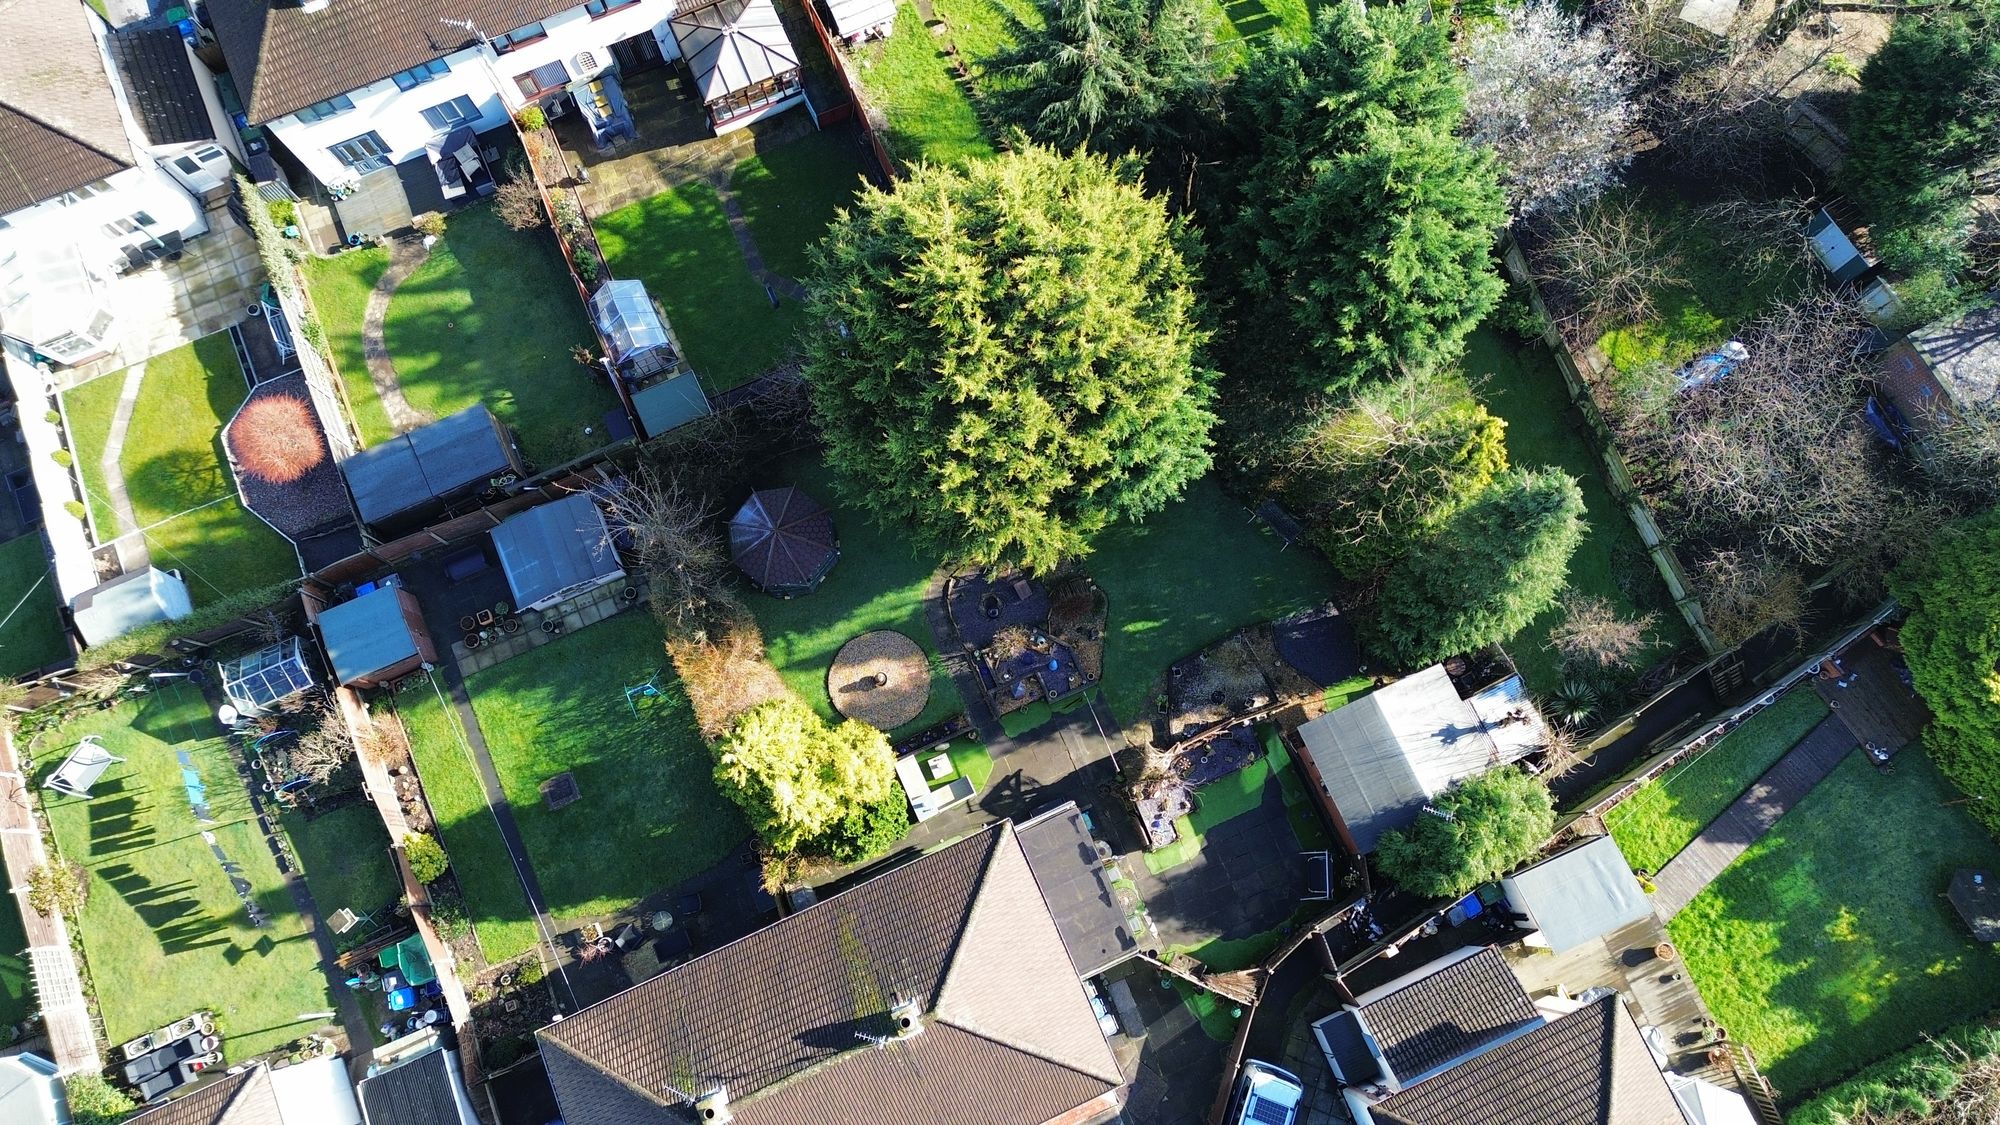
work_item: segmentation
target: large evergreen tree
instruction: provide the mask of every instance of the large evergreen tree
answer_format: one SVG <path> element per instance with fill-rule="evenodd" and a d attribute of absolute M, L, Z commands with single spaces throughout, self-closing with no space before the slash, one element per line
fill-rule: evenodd
<path fill-rule="evenodd" d="M 1910 614 L 1899 634 L 1917 690 L 1933 713 L 1924 740 L 1941 770 L 1960 788 L 1976 798 L 1969 810 L 1991 829 L 2000 830 L 2000 510 L 1961 523 L 1892 573 L 1890 590 Z"/>
<path fill-rule="evenodd" d="M 1383 872 L 1414 893 L 1435 898 L 1450 898 L 1465 894 L 1483 882 L 1497 879 L 1537 854 L 1554 829 L 1553 802 L 1545 784 L 1523 770 L 1509 766 L 1461 782 L 1433 798 L 1409 829 L 1385 832 L 1378 845 L 1378 860 Z"/>
<path fill-rule="evenodd" d="M 1364 5 L 1344 0 L 1321 11 L 1309 43 L 1261 52 L 1243 69 L 1232 113 L 1243 149 L 1233 192 L 1223 205 L 1224 241 L 1241 275 L 1236 313 L 1240 336 L 1312 389 L 1338 389 L 1401 369 L 1424 372 L 1455 356 L 1464 337 L 1492 309 L 1503 289 L 1492 262 L 1492 241 L 1507 212 L 1492 156 L 1458 135 L 1465 115 L 1464 85 L 1442 24 L 1422 21 L 1417 5 Z"/>
<path fill-rule="evenodd" d="M 1008 94 L 992 101 L 1003 123 L 1018 127 L 1036 141 L 1066 150 L 1083 145 L 1116 156 L 1135 149 L 1147 151 L 1178 140 L 1177 115 L 1216 85 L 1217 69 L 1210 15 L 1196 0 L 1038 0 L 1040 20 L 1033 24 L 1007 13 L 1013 43 L 986 61 L 985 70 Z"/>
<path fill-rule="evenodd" d="M 1584 534 L 1584 507 L 1577 481 L 1558 469 L 1513 470 L 1503 475 L 1449 521 L 1438 535 L 1410 552 L 1388 573 L 1373 632 L 1375 647 L 1394 665 L 1413 668 L 1508 638 L 1553 604 L 1566 583 L 1568 563 Z"/>
<path fill-rule="evenodd" d="M 1189 231 L 1136 187 L 1137 163 L 1032 147 L 963 169 L 926 167 L 889 192 L 866 191 L 816 249 L 810 308 L 819 330 L 808 337 L 806 370 L 831 462 L 852 499 L 939 553 L 979 564 L 1016 563 L 1041 571 L 1088 551 L 1092 537 L 1113 521 L 1157 510 L 1208 469 L 1212 375 L 1196 359 L 1201 345 Z"/>
<path fill-rule="evenodd" d="M 1922 289 L 1927 274 L 1945 282 L 1964 265 L 1972 198 L 2000 187 L 2000 0 L 1970 0 L 1907 13 L 1896 20 L 1888 41 L 1864 68 L 1849 130 L 1850 144 L 1842 181 L 1868 213 L 1873 239 L 1886 261 L 1916 277 L 1902 288 Z"/>

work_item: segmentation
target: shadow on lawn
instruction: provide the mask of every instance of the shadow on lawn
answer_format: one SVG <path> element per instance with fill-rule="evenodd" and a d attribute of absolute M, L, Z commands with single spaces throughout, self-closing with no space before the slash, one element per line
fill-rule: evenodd
<path fill-rule="evenodd" d="M 151 458 L 125 476 L 125 484 L 141 523 L 162 521 L 195 506 L 231 495 L 233 487 L 219 454 L 206 454 L 190 450 L 177 450 Z"/>
<path fill-rule="evenodd" d="M 221 923 L 206 910 L 194 892 L 194 883 L 189 879 L 159 886 L 127 864 L 111 864 L 95 870 L 133 909 L 159 942 L 163 953 L 170 955 L 229 943 L 220 933 Z"/>
<path fill-rule="evenodd" d="M 102 782 L 93 789 L 93 796 L 87 807 L 87 819 L 92 855 L 100 858 L 150 846 L 155 840 L 155 828 L 139 819 L 146 808 L 137 794 L 126 793 L 127 781 L 121 778 Z"/>

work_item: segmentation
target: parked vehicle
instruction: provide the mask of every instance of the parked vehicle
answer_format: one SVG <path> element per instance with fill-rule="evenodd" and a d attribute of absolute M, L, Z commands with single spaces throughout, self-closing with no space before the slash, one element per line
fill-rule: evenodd
<path fill-rule="evenodd" d="M 1088 997 L 1102 1033 L 1108 1040 L 1121 1033 L 1120 1024 L 1099 981 L 1093 978 L 1085 981 Z"/>
<path fill-rule="evenodd" d="M 1244 1064 L 1231 1104 L 1231 1111 L 1224 1120 L 1232 1125 L 1294 1125 L 1304 1093 L 1303 1086 L 1297 1077 L 1275 1065 L 1257 1060 L 1249 1060 Z"/>

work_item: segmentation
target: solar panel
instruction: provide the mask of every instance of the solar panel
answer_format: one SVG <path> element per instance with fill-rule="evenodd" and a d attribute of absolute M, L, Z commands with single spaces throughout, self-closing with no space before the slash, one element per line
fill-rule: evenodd
<path fill-rule="evenodd" d="M 1254 1095 L 1250 1097 L 1246 1119 L 1266 1125 L 1289 1125 L 1293 1120 L 1293 1109 L 1277 1103 Z"/>

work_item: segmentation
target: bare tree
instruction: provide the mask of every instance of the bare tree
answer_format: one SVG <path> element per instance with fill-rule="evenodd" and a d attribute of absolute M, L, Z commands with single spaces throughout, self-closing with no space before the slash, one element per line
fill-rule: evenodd
<path fill-rule="evenodd" d="M 1944 408 L 1915 421 L 1921 432 L 1910 447 L 1930 484 L 1968 510 L 1982 510 L 2000 501 L 2000 414 L 1989 410 Z"/>
<path fill-rule="evenodd" d="M 1739 266 L 1766 281 L 1795 278 L 1805 273 L 1815 262 L 1804 232 L 1815 201 L 1794 196 L 1772 198 L 1736 191 L 1698 210 L 1697 220 L 1728 243 Z"/>
<path fill-rule="evenodd" d="M 1767 556 L 1752 556 L 1733 550 L 1721 550 L 1698 562 L 1691 577 L 1710 628 L 1722 645 L 1734 647 L 1772 626 L 1797 628 L 1805 615 L 1807 585 L 1797 569 Z"/>
<path fill-rule="evenodd" d="M 1910 1061 L 1911 1075 L 1893 1084 L 1901 1105 L 1879 1107 L 1870 1103 L 1865 1095 L 1830 1115 L 1835 1125 L 1989 1125 L 2000 1120 L 2000 1045 L 1991 1029 L 1979 1029 L 1970 1047 L 1951 1041 L 1930 1039 L 1935 1054 L 1924 1054 Z M 1913 1094 L 1929 1105 L 1921 1111 L 1907 1104 Z"/>
<path fill-rule="evenodd" d="M 1536 239 L 1532 260 L 1540 279 L 1551 288 L 1552 308 L 1560 330 L 1573 342 L 1594 338 L 1602 328 L 1645 320 L 1653 311 L 1653 293 L 1678 283 L 1679 260 L 1652 217 L 1627 200 L 1600 200 L 1556 216 Z"/>
<path fill-rule="evenodd" d="M 1570 592 L 1562 600 L 1564 616 L 1551 631 L 1547 647 L 1559 654 L 1566 663 L 1591 664 L 1604 668 L 1633 667 L 1651 644 L 1647 634 L 1657 621 L 1657 613 L 1647 612 L 1632 618 L 1622 617 L 1607 599 Z"/>
<path fill-rule="evenodd" d="M 649 582 L 649 600 L 656 615 L 671 632 L 684 633 L 694 630 L 735 603 L 726 583 L 728 560 L 713 526 L 713 513 L 704 500 L 682 489 L 678 481 L 652 468 L 642 467 L 627 478 L 624 487 L 608 491 L 602 499 L 613 547 L 622 537 Z"/>
<path fill-rule="evenodd" d="M 547 225 L 547 216 L 538 186 L 530 176 L 521 176 L 498 185 L 495 194 L 495 212 L 509 228 L 519 232 Z"/>
<path fill-rule="evenodd" d="M 1597 29 L 1586 30 L 1550 0 L 1534 0 L 1507 13 L 1503 22 L 1473 32 L 1466 53 L 1468 131 L 1473 141 L 1494 149 L 1515 214 L 1574 204 L 1593 198 L 1614 182 L 1630 159 L 1636 111 L 1630 97 L 1636 75 L 1632 62 Z"/>

